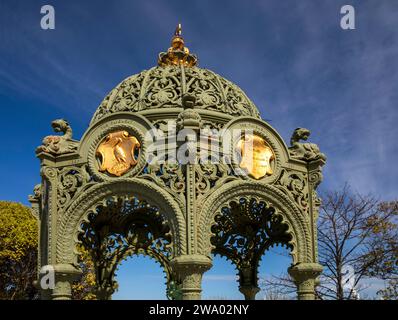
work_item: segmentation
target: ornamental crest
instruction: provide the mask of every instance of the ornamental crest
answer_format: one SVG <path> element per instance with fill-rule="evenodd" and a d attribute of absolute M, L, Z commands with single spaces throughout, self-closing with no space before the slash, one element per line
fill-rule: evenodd
<path fill-rule="evenodd" d="M 137 160 L 141 146 L 139 141 L 135 136 L 131 136 L 127 131 L 117 131 L 119 132 L 110 133 L 99 146 L 96 152 L 100 165 L 99 166 L 99 172 L 107 172 L 112 175 L 121 176 L 137 164 Z"/>
<path fill-rule="evenodd" d="M 274 153 L 268 145 L 264 139 L 257 135 L 246 135 L 237 143 L 237 150 L 241 156 L 241 160 L 239 165 L 241 169 L 245 170 L 249 175 L 256 179 L 262 178 L 266 175 L 271 175 L 273 172 L 271 165 L 271 163 L 275 158 Z"/>

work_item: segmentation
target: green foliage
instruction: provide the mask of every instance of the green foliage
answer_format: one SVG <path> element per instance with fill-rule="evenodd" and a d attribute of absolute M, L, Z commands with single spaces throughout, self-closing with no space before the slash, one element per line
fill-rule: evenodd
<path fill-rule="evenodd" d="M 0 299 L 31 299 L 35 297 L 37 293 L 32 283 L 36 279 L 37 271 L 37 253 L 38 231 L 38 225 L 37 221 L 32 214 L 30 209 L 22 204 L 4 201 L 0 201 Z"/>

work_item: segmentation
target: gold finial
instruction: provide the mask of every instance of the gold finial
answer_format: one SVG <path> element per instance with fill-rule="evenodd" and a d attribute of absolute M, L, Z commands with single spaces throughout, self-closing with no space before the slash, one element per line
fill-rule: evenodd
<path fill-rule="evenodd" d="M 177 36 L 181 36 L 182 34 L 182 28 L 181 23 L 179 23 L 176 28 L 175 33 L 174 35 Z"/>
<path fill-rule="evenodd" d="M 180 23 L 179 23 L 176 28 L 171 42 L 171 46 L 167 52 L 163 52 L 159 54 L 158 63 L 159 66 L 173 66 L 182 65 L 186 67 L 191 67 L 197 65 L 197 57 L 190 53 L 189 49 L 185 45 L 184 40 L 182 36 L 182 27 Z"/>

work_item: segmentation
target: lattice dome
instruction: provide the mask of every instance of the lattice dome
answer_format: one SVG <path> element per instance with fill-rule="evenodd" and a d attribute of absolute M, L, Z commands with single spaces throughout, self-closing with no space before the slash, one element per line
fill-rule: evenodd
<path fill-rule="evenodd" d="M 209 70 L 196 67 L 186 67 L 181 65 L 179 66 L 158 66 L 129 77 L 123 81 L 112 90 L 103 101 L 93 116 L 92 123 L 93 123 L 110 114 L 123 111 L 132 112 L 140 112 L 146 110 L 150 110 L 154 111 L 165 108 L 182 108 L 182 96 L 188 93 L 196 97 L 195 109 L 210 110 L 233 116 L 246 116 L 259 117 L 259 112 L 254 104 L 238 86 Z"/>

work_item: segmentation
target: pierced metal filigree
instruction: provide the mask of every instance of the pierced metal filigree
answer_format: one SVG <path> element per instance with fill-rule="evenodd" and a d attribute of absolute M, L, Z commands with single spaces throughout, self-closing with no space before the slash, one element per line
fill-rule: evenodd
<path fill-rule="evenodd" d="M 308 189 L 307 174 L 289 170 L 283 169 L 279 179 L 276 183 L 276 186 L 288 196 L 295 201 L 298 207 L 302 208 L 304 212 L 308 214 L 309 208 L 309 200 Z"/>
<path fill-rule="evenodd" d="M 172 277 L 169 262 L 173 254 L 172 250 L 170 229 L 156 207 L 150 205 L 145 201 L 141 201 L 136 198 L 132 197 L 128 199 L 116 198 L 118 199 L 111 198 L 105 201 L 104 205 L 100 205 L 89 215 L 87 220 L 81 226 L 82 233 L 80 234 L 79 239 L 84 248 L 89 251 L 93 260 L 95 266 L 97 286 L 96 295 L 101 299 L 108 299 L 116 287 L 116 283 L 114 279 L 115 273 L 120 262 L 130 256 L 142 254 L 150 256 L 160 263 L 164 269 L 168 280 Z"/>
<path fill-rule="evenodd" d="M 195 109 L 210 110 L 235 116 L 250 116 L 259 118 L 259 113 L 256 107 L 239 87 L 221 77 L 208 69 L 202 69 L 197 67 L 183 68 L 179 66 L 168 66 L 164 67 L 155 67 L 151 69 L 130 77 L 121 82 L 105 99 L 101 104 L 94 115 L 92 121 L 94 123 L 106 116 L 115 113 L 123 111 L 130 111 L 137 112 L 145 110 L 163 108 L 182 107 L 182 96 L 187 93 L 195 95 L 196 101 Z"/>
<path fill-rule="evenodd" d="M 281 215 L 277 214 L 275 208 L 267 206 L 264 202 L 251 199 L 242 198 L 238 201 L 233 201 L 227 207 L 223 207 L 220 213 L 216 215 L 215 220 L 216 224 L 212 226 L 213 235 L 211 242 L 214 247 L 213 253 L 217 255 L 223 256 L 235 264 L 239 272 L 239 279 L 241 287 L 257 287 L 257 268 L 263 254 L 270 247 L 276 244 L 280 244 L 285 246 L 290 249 L 294 249 L 291 244 L 292 236 L 289 231 L 288 225 L 284 223 Z"/>

